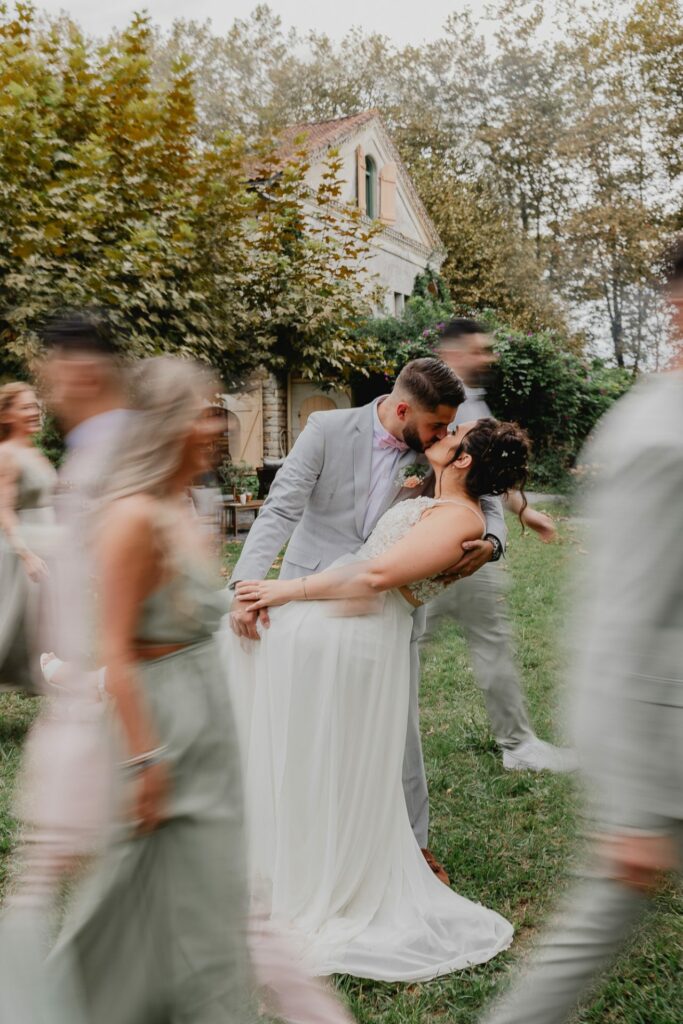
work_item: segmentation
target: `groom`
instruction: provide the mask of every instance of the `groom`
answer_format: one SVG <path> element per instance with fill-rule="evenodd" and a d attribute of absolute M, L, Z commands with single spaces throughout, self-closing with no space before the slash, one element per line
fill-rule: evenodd
<path fill-rule="evenodd" d="M 421 358 L 408 363 L 399 374 L 392 392 L 361 408 L 314 413 L 275 478 L 268 497 L 250 533 L 231 579 L 231 588 L 240 580 L 264 578 L 283 545 L 289 541 L 280 576 L 288 580 L 324 570 L 340 556 L 358 551 L 382 515 L 394 502 L 423 494 L 429 483 L 409 489 L 401 484 L 414 466 L 425 464 L 424 451 L 444 436 L 466 394 L 458 376 L 438 358 Z M 419 729 L 419 658 L 417 641 L 424 627 L 424 609 L 415 611 L 411 651 L 411 695 L 403 783 L 410 820 L 418 843 L 435 873 L 447 883 L 446 873 L 427 849 L 428 827 L 428 796 Z M 481 500 L 486 517 L 486 537 L 469 543 L 462 559 L 452 569 L 453 578 L 467 577 L 503 550 L 506 532 L 501 503 L 496 497 Z M 258 640 L 257 616 L 236 598 L 231 608 L 231 625 L 237 635 Z M 268 627 L 268 615 L 261 613 L 262 626 Z"/>

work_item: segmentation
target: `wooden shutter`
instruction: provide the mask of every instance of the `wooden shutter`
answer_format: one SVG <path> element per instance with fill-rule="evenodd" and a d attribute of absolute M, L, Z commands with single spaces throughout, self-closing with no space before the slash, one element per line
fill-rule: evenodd
<path fill-rule="evenodd" d="M 361 213 L 366 213 L 366 179 L 365 156 L 362 146 L 358 145 L 356 149 L 357 181 L 357 187 L 358 207 Z"/>
<path fill-rule="evenodd" d="M 393 224 L 396 220 L 396 193 L 397 183 L 396 164 L 391 161 L 382 167 L 380 174 L 380 219 L 387 224 Z"/>

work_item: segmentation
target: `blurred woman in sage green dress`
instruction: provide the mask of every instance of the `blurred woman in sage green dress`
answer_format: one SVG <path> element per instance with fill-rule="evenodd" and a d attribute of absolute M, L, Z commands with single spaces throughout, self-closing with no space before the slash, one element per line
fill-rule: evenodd
<path fill-rule="evenodd" d="M 242 791 L 232 712 L 214 637 L 227 602 L 218 573 L 204 553 L 202 536 L 185 496 L 192 479 L 208 467 L 218 422 L 210 413 L 207 377 L 188 361 L 160 357 L 140 364 L 131 381 L 133 405 L 98 509 L 91 514 L 91 545 L 95 558 L 100 623 L 96 654 L 105 666 L 115 812 L 99 858 L 78 885 L 49 963 L 52 993 L 50 1021 L 72 1024 L 224 1024 L 246 1020 L 247 991 Z"/>
<path fill-rule="evenodd" d="M 35 644 L 34 634 L 40 583 L 47 571 L 44 559 L 51 536 L 54 519 L 52 504 L 57 472 L 33 443 L 41 425 L 41 411 L 34 392 L 28 383 L 14 382 L 0 386 L 0 686 L 33 691 L 36 685 Z"/>

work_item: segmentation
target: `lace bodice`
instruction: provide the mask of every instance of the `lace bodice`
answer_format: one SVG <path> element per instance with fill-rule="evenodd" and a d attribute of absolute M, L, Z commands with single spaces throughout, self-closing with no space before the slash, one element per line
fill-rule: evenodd
<path fill-rule="evenodd" d="M 445 502 L 439 499 L 423 496 L 414 499 L 404 500 L 393 506 L 381 517 L 372 533 L 359 552 L 360 557 L 374 558 L 381 555 L 401 539 L 419 520 L 425 510 Z M 412 584 L 407 588 L 415 599 L 423 605 L 438 595 L 447 584 L 440 577 L 435 576 Z M 484 531 L 484 523 L 482 517 L 482 536 Z"/>

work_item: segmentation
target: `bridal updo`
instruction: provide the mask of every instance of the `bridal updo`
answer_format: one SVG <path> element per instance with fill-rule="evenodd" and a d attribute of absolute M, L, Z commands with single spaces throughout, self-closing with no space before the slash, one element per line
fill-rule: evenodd
<path fill-rule="evenodd" d="M 484 495 L 502 495 L 511 490 L 520 490 L 525 504 L 524 489 L 528 475 L 531 444 L 527 433 L 517 424 L 510 422 L 500 422 L 492 418 L 485 418 L 477 421 L 474 427 L 467 433 L 454 453 L 451 462 L 455 461 L 463 452 L 471 456 L 472 462 L 465 481 L 466 490 L 471 498 L 477 499 Z"/>

